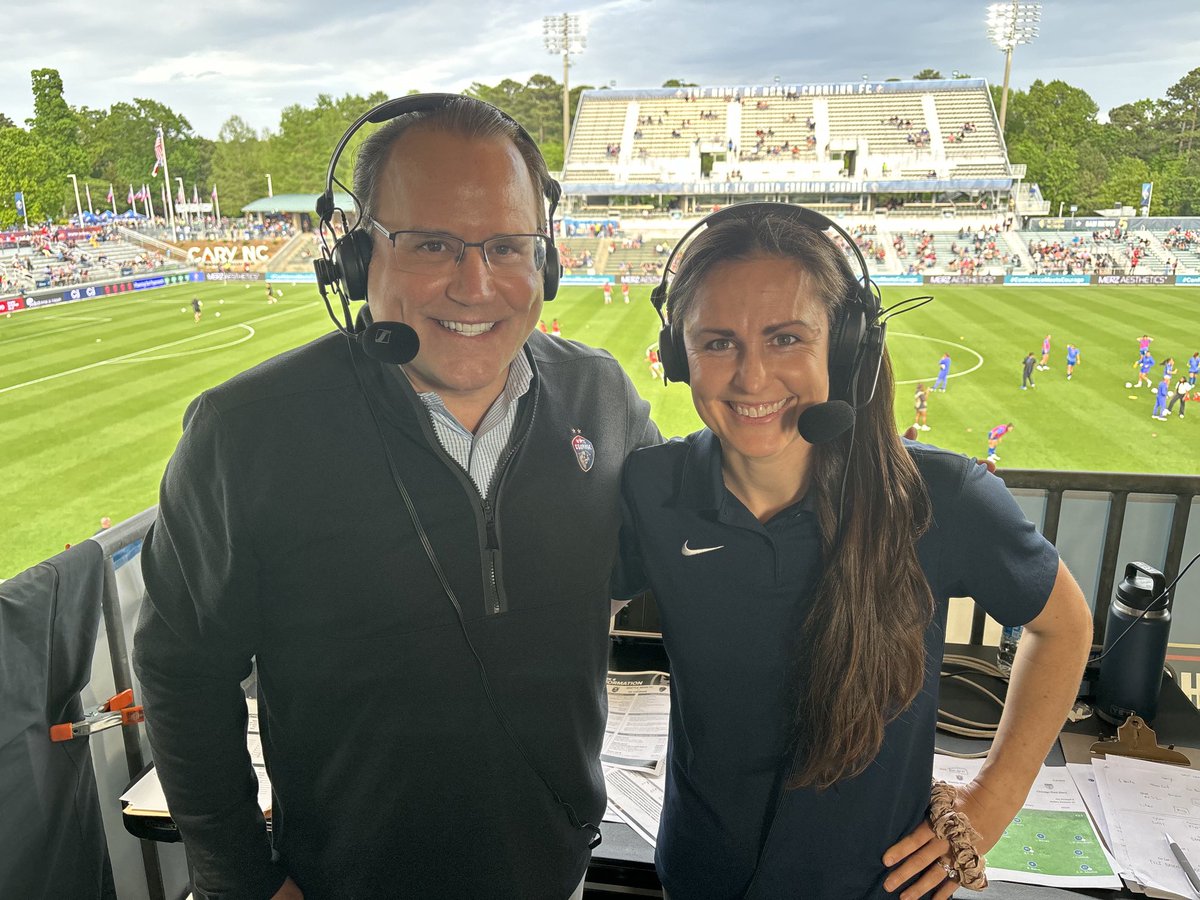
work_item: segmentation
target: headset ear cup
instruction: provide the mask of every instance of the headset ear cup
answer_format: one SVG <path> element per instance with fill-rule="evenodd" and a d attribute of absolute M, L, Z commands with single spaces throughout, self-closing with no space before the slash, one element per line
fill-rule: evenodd
<path fill-rule="evenodd" d="M 865 406 L 873 399 L 882 363 L 886 334 L 886 323 L 877 322 L 868 328 L 859 365 L 856 401 L 859 406 Z"/>
<path fill-rule="evenodd" d="M 562 272 L 562 268 L 557 248 L 551 240 L 543 270 L 544 290 L 543 301 L 552 301 L 556 296 Z"/>
<path fill-rule="evenodd" d="M 831 333 L 829 364 L 831 400 L 842 400 L 856 406 L 856 381 L 860 367 L 859 350 L 867 331 L 866 313 L 854 306 L 849 306 L 838 318 Z"/>
<path fill-rule="evenodd" d="M 682 336 L 677 334 L 669 324 L 663 326 L 659 335 L 659 359 L 662 365 L 664 374 L 669 381 L 686 384 L 690 383 L 690 376 L 685 349 L 683 345 Z"/>
<path fill-rule="evenodd" d="M 336 245 L 334 251 L 334 260 L 341 273 L 347 299 L 353 301 L 366 300 L 367 292 L 368 272 L 373 246 L 372 236 L 367 232 L 357 228 L 348 232 Z"/>

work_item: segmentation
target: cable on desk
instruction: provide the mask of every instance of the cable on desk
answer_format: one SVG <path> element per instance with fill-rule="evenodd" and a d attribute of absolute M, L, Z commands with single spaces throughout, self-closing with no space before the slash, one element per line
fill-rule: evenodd
<path fill-rule="evenodd" d="M 947 655 L 943 661 L 941 676 L 960 682 L 995 702 L 1002 714 L 1005 702 L 992 691 L 966 675 L 976 673 L 1004 680 L 1004 673 L 994 664 L 968 656 L 956 655 Z M 974 739 L 990 740 L 994 738 L 998 729 L 998 724 L 979 722 L 956 715 L 938 707 L 937 729 L 947 733 Z M 957 758 L 981 758 L 987 756 L 988 750 L 970 753 L 946 750 L 935 746 L 935 752 Z M 957 670 L 947 671 L 949 666 L 956 666 Z"/>

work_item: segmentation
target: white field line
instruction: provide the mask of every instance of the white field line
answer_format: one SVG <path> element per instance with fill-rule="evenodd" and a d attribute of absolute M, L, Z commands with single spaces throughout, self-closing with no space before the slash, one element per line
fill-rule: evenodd
<path fill-rule="evenodd" d="M 902 332 L 889 332 L 888 338 L 897 337 L 911 337 L 951 346 L 965 351 L 976 357 L 977 363 L 967 370 L 950 374 L 947 378 L 961 377 L 976 371 L 984 364 L 984 359 L 981 354 L 969 347 L 952 341 L 915 334 Z M 894 384 L 901 385 L 914 384 L 936 380 L 936 374 L 927 377 L 907 380 L 897 380 Z"/>
<path fill-rule="evenodd" d="M 151 353 L 177 346 L 224 332 L 241 328 L 242 324 L 235 324 L 213 331 L 200 334 L 125 354 L 24 382 L 0 388 L 1 394 L 90 370 L 101 366 L 128 361 L 144 354 Z M 265 315 L 248 321 L 247 326 L 306 309 L 304 306 L 298 306 L 285 310 Z"/>
<path fill-rule="evenodd" d="M 115 364 L 136 363 L 167 360 L 208 353 L 232 347 L 249 340 L 256 334 L 255 329 L 248 324 L 240 323 L 235 327 L 245 329 L 246 333 L 242 337 L 227 343 L 174 353 L 151 356 L 131 356 L 127 358 L 117 358 L 110 361 Z M 214 335 L 220 332 L 209 332 Z M 227 328 L 220 331 L 229 330 Z"/>

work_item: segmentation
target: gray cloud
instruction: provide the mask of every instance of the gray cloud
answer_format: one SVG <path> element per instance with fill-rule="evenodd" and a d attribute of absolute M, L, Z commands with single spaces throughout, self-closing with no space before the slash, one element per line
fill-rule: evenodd
<path fill-rule="evenodd" d="M 538 71 L 561 79 L 561 60 L 543 49 L 541 16 L 562 11 L 492 0 L 420 3 L 373 0 L 257 0 L 212 0 L 203 4 L 110 0 L 100 18 L 84 0 L 61 0 L 51 10 L 36 4 L 15 4 L 5 10 L 6 52 L 0 60 L 0 111 L 19 122 L 33 114 L 28 75 L 33 68 L 59 68 L 70 103 L 99 109 L 140 96 L 161 100 L 185 116 L 201 134 L 213 137 L 229 114 L 239 113 L 256 128 L 275 127 L 284 105 L 311 102 L 317 93 L 404 93 L 411 89 L 457 91 L 476 81 L 492 84 L 508 76 L 521 82 Z M 770 83 L 776 74 L 789 83 L 908 77 L 926 67 L 1002 80 L 1003 56 L 988 43 L 984 31 L 985 2 L 929 0 L 917 5 L 870 0 L 844 6 L 810 1 L 731 4 L 723 0 L 580 0 L 562 5 L 587 21 L 588 46 L 572 60 L 571 83 L 654 88 L 670 77 L 711 84 Z M 1102 111 L 1145 97 L 1159 97 L 1200 60 L 1200 7 L 1192 0 L 1145 0 L 1135 6 L 1125 0 L 1045 1 L 1040 39 L 1015 51 L 1012 86 L 1024 89 L 1035 79 L 1062 79 L 1089 92 Z"/>

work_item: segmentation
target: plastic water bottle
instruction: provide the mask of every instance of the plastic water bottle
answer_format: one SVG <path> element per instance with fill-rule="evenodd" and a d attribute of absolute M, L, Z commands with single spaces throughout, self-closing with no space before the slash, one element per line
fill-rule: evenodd
<path fill-rule="evenodd" d="M 997 666 L 1005 676 L 1011 674 L 1012 664 L 1015 657 L 1019 641 L 1023 633 L 1023 626 L 1006 626 L 1002 630 L 997 656 Z"/>

